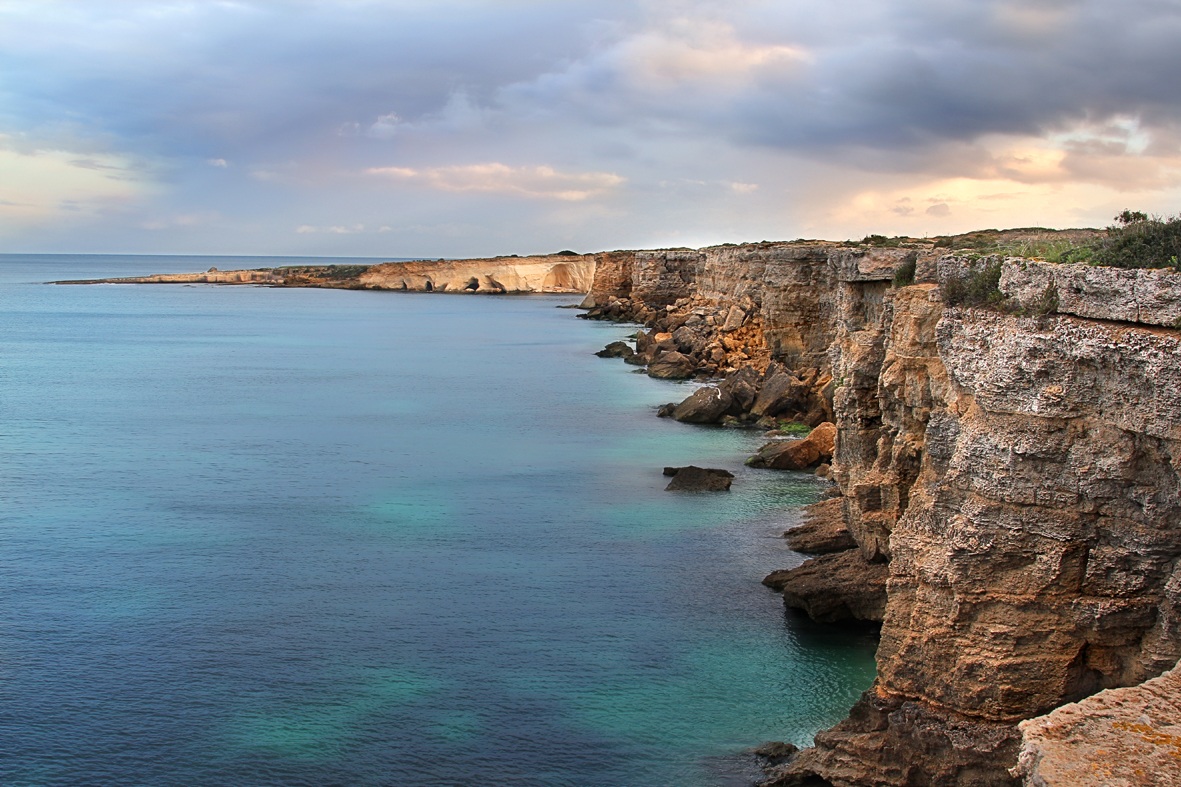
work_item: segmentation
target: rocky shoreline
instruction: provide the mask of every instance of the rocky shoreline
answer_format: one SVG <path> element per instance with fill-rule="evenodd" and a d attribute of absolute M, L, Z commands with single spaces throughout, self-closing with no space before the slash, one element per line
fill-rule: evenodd
<path fill-rule="evenodd" d="M 1181 277 L 1162 271 L 1128 271 L 942 253 L 928 244 L 894 249 L 850 248 L 838 244 L 762 244 L 638 253 L 596 281 L 586 317 L 643 323 L 633 353 L 613 351 L 657 377 L 719 379 L 661 413 L 687 422 L 780 426 L 779 419 L 818 425 L 831 418 L 836 436 L 831 474 L 840 496 L 812 508 L 792 545 L 817 556 L 803 565 L 765 578 L 788 604 L 822 621 L 881 621 L 878 679 L 841 724 L 816 736 L 814 747 L 797 753 L 778 750 L 765 785 L 1106 785 L 1111 766 L 1085 778 L 1063 758 L 1094 762 L 1111 750 L 1136 751 L 1160 766 L 1120 784 L 1181 784 L 1175 723 L 1166 710 L 1178 703 L 1175 678 L 1138 695 L 1131 689 L 1173 667 L 1181 656 L 1181 378 Z M 990 277 L 997 282 L 981 306 L 958 305 L 944 293 Z M 1086 741 L 1081 721 L 1095 707 L 1108 714 L 1103 741 Z M 1022 721 L 1054 718 L 1088 695 L 1066 723 Z"/>
<path fill-rule="evenodd" d="M 799 568 L 766 577 L 789 604 L 822 621 L 881 623 L 877 679 L 845 719 L 800 753 L 776 748 L 766 785 L 998 786 L 1002 785 L 1181 784 L 1181 753 L 1175 719 L 1179 691 L 1174 669 L 1181 657 L 1181 276 L 1161 271 L 1117 270 L 960 254 L 919 242 L 891 245 L 799 242 L 583 255 L 594 272 L 585 317 L 641 324 L 633 341 L 604 349 L 658 377 L 701 380 L 706 386 L 662 414 L 689 423 L 757 426 L 774 432 L 758 463 L 817 471 L 833 480 L 836 496 L 809 509 L 807 521 L 788 535 L 793 548 L 816 556 Z M 509 258 L 420 270 L 421 282 L 388 266 L 318 283 L 310 274 L 266 285 L 507 293 Z M 545 258 L 533 280 L 522 267 L 519 291 L 541 291 L 574 281 L 569 259 Z M 1154 764 L 1151 773 L 1096 765 L 1084 773 L 1071 763 L 1102 763 L 1121 750 Z M 976 306 L 948 296 L 967 282 L 991 288 Z M 791 440 L 794 427 L 814 427 L 812 440 Z M 831 438 L 831 464 L 821 450 Z"/>

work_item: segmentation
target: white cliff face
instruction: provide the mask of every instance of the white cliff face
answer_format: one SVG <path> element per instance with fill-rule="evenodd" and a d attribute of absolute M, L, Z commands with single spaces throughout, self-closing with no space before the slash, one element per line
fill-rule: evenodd
<path fill-rule="evenodd" d="M 359 277 L 360 285 L 367 288 L 424 292 L 475 293 L 585 293 L 590 291 L 595 275 L 597 255 L 550 255 L 545 256 L 387 263 L 373 266 Z"/>

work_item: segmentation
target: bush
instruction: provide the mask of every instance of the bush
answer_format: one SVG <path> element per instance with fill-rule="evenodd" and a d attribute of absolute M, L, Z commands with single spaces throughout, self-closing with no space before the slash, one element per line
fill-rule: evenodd
<path fill-rule="evenodd" d="M 1176 271 L 1181 271 L 1178 259 L 1181 255 L 1181 216 L 1169 217 L 1149 217 L 1142 212 L 1126 210 L 1115 217 L 1116 223 L 1108 228 L 1106 238 L 1101 241 L 1092 259 L 1092 264 L 1123 268 L 1171 268 Z"/>
<path fill-rule="evenodd" d="M 966 276 L 950 276 L 940 285 L 946 305 L 985 306 L 999 306 L 1005 299 L 999 288 L 1002 266 L 1000 261 L 995 261 L 973 270 Z"/>
<path fill-rule="evenodd" d="M 875 247 L 888 248 L 899 248 L 906 239 L 904 236 L 898 236 L 891 238 L 878 234 L 872 234 L 864 237 L 860 243 L 867 244 Z"/>
<path fill-rule="evenodd" d="M 917 266 L 917 261 L 914 257 L 904 261 L 896 270 L 894 274 L 892 283 L 895 288 L 903 287 L 914 284 Z"/>

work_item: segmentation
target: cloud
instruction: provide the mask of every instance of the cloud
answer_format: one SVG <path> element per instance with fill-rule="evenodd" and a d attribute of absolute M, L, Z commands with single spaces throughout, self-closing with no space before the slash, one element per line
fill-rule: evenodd
<path fill-rule="evenodd" d="M 349 235 L 358 234 L 366 232 L 366 228 L 364 224 L 356 224 L 348 226 L 340 225 L 324 226 L 300 225 L 295 229 L 295 233 L 301 235 L 318 234 L 341 235 Z M 376 232 L 389 232 L 388 226 L 377 229 Z"/>
<path fill-rule="evenodd" d="M 400 181 L 420 181 L 434 189 L 453 192 L 487 192 L 532 198 L 580 201 L 600 195 L 622 184 L 625 179 L 615 174 L 603 172 L 575 173 L 563 173 L 547 166 L 530 166 L 512 167 L 497 162 L 480 164 L 419 169 L 402 167 L 376 167 L 367 169 L 366 174 L 382 176 Z"/>
<path fill-rule="evenodd" d="M 74 151 L 52 150 L 21 152 L 5 147 L 6 139 L 0 135 L 0 170 L 6 174 L 0 181 L 0 219 L 5 225 L 26 222 L 46 223 L 65 212 L 92 215 L 111 212 L 136 203 L 154 193 L 154 187 L 144 178 L 136 176 L 137 166 L 131 159 L 114 156 L 80 156 Z"/>
<path fill-rule="evenodd" d="M 1024 0 L 848 2 L 812 5 L 761 0 L 503 0 L 294 0 L 236 0 L 229 2 L 13 0 L 0 3 L 0 213 L 7 227 L 28 227 L 29 245 L 56 244 L 68 227 L 117 248 L 150 225 L 154 244 L 197 237 L 169 217 L 223 215 L 207 244 L 267 249 L 275 236 L 330 253 L 336 243 L 380 254 L 378 227 L 392 227 L 383 240 L 420 238 L 423 253 L 453 255 L 432 243 L 492 244 L 513 240 L 505 227 L 524 227 L 557 246 L 604 247 L 692 238 L 729 239 L 945 230 L 965 223 L 1103 221 L 1121 206 L 1171 214 L 1181 193 L 1181 7 L 1165 0 Z M 457 194 L 513 197 L 466 201 L 463 234 L 428 232 L 453 220 Z M 391 206 L 392 186 L 414 198 Z M 292 232 L 292 215 L 312 230 Z"/>

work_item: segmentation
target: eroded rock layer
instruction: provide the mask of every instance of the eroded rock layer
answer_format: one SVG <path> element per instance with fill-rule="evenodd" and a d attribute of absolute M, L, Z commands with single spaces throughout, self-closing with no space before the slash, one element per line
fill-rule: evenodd
<path fill-rule="evenodd" d="M 817 736 L 815 746 L 776 768 L 768 784 L 905 785 L 1008 785 L 1021 743 L 1016 723 L 1109 688 L 1136 686 L 1171 668 L 1181 656 L 1181 419 L 1181 276 L 1159 271 L 1114 271 L 1020 260 L 937 259 L 931 249 L 851 250 L 833 244 L 764 245 L 636 254 L 627 288 L 598 287 L 592 295 L 600 317 L 637 320 L 651 327 L 656 347 L 692 319 L 710 354 L 670 344 L 696 364 L 707 358 L 719 375 L 752 367 L 756 401 L 776 373 L 795 375 L 810 366 L 825 380 L 837 431 L 832 473 L 841 493 L 841 515 L 860 556 L 837 553 L 771 579 L 792 589 L 786 601 L 824 619 L 882 617 L 877 681 L 845 723 Z M 683 420 L 709 422 L 735 412 L 726 383 L 682 406 Z M 1001 283 L 976 306 L 949 305 L 946 292 L 993 264 Z M 875 572 L 887 577 L 884 609 L 873 609 L 871 593 L 844 600 L 850 584 L 872 588 Z M 894 286 L 894 271 L 905 262 L 917 262 L 920 283 Z"/>

